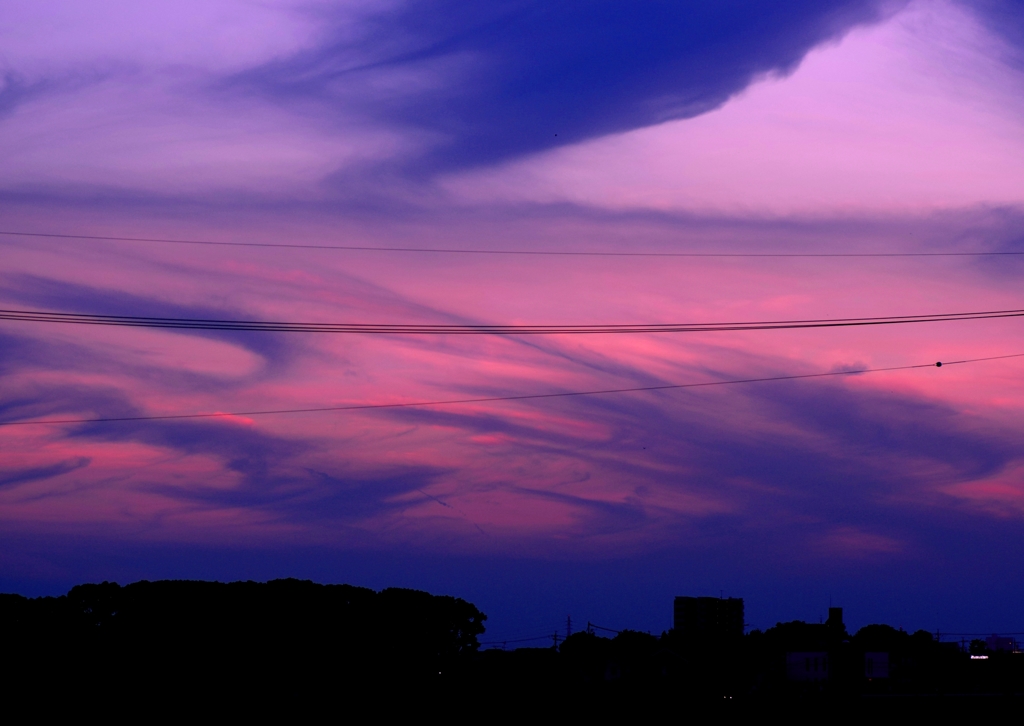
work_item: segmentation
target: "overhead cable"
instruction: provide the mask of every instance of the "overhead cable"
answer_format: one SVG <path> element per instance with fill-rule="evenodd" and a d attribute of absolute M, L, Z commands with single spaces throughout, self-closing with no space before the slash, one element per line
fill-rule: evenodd
<path fill-rule="evenodd" d="M 132 316 L 8 309 L 0 311 L 0 320 L 29 322 L 170 329 L 351 334 L 416 335 L 547 335 L 681 333 L 820 328 L 871 326 L 1024 317 L 1024 309 L 875 317 L 702 323 L 566 325 L 412 324 L 332 323 L 208 319 Z"/>
<path fill-rule="evenodd" d="M 422 247 L 251 242 L 72 234 L 11 231 L 0 231 L 0 235 L 25 237 L 147 243 L 225 247 L 272 248 L 365 252 L 487 255 L 588 257 L 714 258 L 883 258 L 1024 256 L 1024 251 L 973 251 L 917 252 L 720 252 L 609 251 L 601 250 L 532 250 L 444 247 Z"/>
<path fill-rule="evenodd" d="M 346 405 L 321 407 L 227 412 L 129 416 L 64 419 L 45 419 L 0 421 L 0 426 L 60 424 L 83 424 L 156 421 L 291 414 L 428 407 L 498 402 L 561 398 L 639 392 L 648 392 L 807 379 L 823 378 L 948 366 L 1024 357 L 1024 353 L 940 362 L 888 367 L 850 369 L 807 374 L 800 374 L 714 381 L 594 390 L 544 393 L 426 401 Z"/>

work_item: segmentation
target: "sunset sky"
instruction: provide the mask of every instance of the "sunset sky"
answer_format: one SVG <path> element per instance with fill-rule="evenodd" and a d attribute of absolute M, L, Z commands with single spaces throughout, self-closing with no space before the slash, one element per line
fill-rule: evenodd
<path fill-rule="evenodd" d="M 567 325 L 687 323 L 920 315 L 1024 308 L 1024 9 L 1009 0 L 478 1 L 458 0 L 6 0 L 0 21 L 0 309 L 156 317 L 336 323 Z M 912 370 L 674 390 L 402 408 L 121 422 L 38 422 L 421 402 L 642 387 L 893 367 L 1024 353 L 1024 318 L 845 328 L 606 335 L 459 336 L 179 330 L 0 321 L 0 424 L 0 467 L 0 591 L 57 595 L 76 582 L 172 578 L 261 579 L 292 576 L 375 587 L 406 586 L 467 598 L 490 616 L 485 640 L 537 636 L 574 621 L 660 632 L 670 626 L 672 595 L 743 596 L 750 628 L 798 618 L 817 621 L 832 600 L 854 628 L 874 621 L 934 631 L 1024 631 L 1024 357 Z M 747 256 L 743 254 L 1018 253 L 926 256 Z M 485 251 L 659 253 L 663 256 L 481 254 Z"/>

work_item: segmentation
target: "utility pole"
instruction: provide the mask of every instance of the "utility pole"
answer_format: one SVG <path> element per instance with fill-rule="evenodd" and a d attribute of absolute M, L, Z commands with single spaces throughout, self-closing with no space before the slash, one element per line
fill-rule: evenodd
<path fill-rule="evenodd" d="M 557 631 L 553 634 L 553 646 L 557 651 L 559 639 L 559 635 Z"/>

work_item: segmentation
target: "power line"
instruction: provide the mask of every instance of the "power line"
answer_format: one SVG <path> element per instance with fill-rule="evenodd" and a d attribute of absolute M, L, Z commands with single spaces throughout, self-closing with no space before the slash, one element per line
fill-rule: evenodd
<path fill-rule="evenodd" d="M 582 391 L 562 392 L 398 403 L 372 404 L 286 409 L 228 412 L 94 418 L 2 421 L 0 426 L 59 424 L 81 424 L 215 418 L 229 417 L 347 411 L 425 407 L 511 401 L 574 397 L 623 393 L 656 391 L 818 378 L 918 369 L 1024 357 L 1024 353 L 952 361 L 879 368 L 867 368 L 817 373 L 704 382 Z"/>
<path fill-rule="evenodd" d="M 43 238 L 133 242 L 203 246 L 273 248 L 398 253 L 537 256 L 594 257 L 706 258 L 883 258 L 1024 256 L 1024 251 L 899 252 L 876 253 L 755 253 L 665 252 L 632 252 L 587 250 L 573 251 L 492 249 L 478 248 L 431 248 L 388 246 L 268 243 L 258 242 L 234 242 L 186 239 L 156 238 L 7 231 L 0 231 L 0 235 Z"/>
<path fill-rule="evenodd" d="M 31 322 L 171 329 L 352 334 L 419 335 L 534 335 L 674 333 L 793 329 L 848 327 L 1024 317 L 1024 309 L 876 317 L 708 323 L 568 325 L 501 325 L 328 323 L 202 319 L 66 313 L 31 310 L 0 310 L 0 320 Z"/>

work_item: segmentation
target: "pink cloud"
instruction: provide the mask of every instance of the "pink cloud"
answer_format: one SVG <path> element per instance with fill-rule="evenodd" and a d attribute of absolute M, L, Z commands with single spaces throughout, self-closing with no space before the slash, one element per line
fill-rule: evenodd
<path fill-rule="evenodd" d="M 1019 518 L 1024 512 L 1024 467 L 1017 464 L 991 478 L 977 481 L 961 482 L 945 487 L 943 491 L 988 514 L 1002 518 Z"/>
<path fill-rule="evenodd" d="M 851 527 L 842 527 L 829 532 L 819 544 L 832 554 L 850 558 L 857 558 L 896 554 L 901 552 L 905 549 L 905 545 L 897 540 Z"/>
<path fill-rule="evenodd" d="M 788 519 L 793 496 L 819 498 L 815 473 L 796 496 L 771 457 L 780 450 L 788 467 L 809 459 L 836 468 L 824 481 L 885 480 L 898 470 L 907 482 L 864 494 L 873 507 L 930 507 L 944 487 L 990 476 L 972 473 L 973 459 L 1011 453 L 966 453 L 970 465 L 922 442 L 905 451 L 887 438 L 948 429 L 980 445 L 998 425 L 1016 431 L 1023 391 L 1017 362 L 869 375 L 832 383 L 805 382 L 757 387 L 409 410 L 256 417 L 245 423 L 223 420 L 178 442 L 186 427 L 127 441 L 107 440 L 102 433 L 65 440 L 67 429 L 0 429 L 11 471 L 84 456 L 93 461 L 86 469 L 0 492 L 3 521 L 100 528 L 144 516 L 164 539 L 206 537 L 222 515 L 233 536 L 350 541 L 354 527 L 375 540 L 473 549 L 485 530 L 493 547 L 537 547 L 563 539 L 580 548 L 632 547 L 689 537 L 691 524 L 720 517 Z M 201 250 L 96 243 L 88 246 L 36 242 L 8 247 L 8 274 L 47 272 L 67 287 L 96 284 L 144 299 L 283 320 L 564 322 L 716 320 L 932 312 L 956 303 L 977 309 L 1013 307 L 1017 296 L 1015 279 L 957 262 L 692 261 L 571 259 L 403 258 L 316 252 Z M 75 353 L 73 359 L 55 355 L 11 372 L 4 381 L 9 397 L 51 399 L 61 389 L 116 393 L 145 413 L 250 410 L 426 400 L 707 380 L 832 369 L 854 360 L 865 365 L 895 365 L 1009 353 L 1020 324 L 1012 320 L 911 327 L 716 335 L 542 339 L 289 337 L 280 339 L 288 356 L 280 361 L 239 339 L 212 339 L 150 331 L 4 325 L 3 333 Z M 769 227 L 694 231 L 675 223 L 575 219 L 571 242 L 604 245 L 617 238 L 655 247 L 672 235 L 772 245 L 778 232 Z M 979 226 L 969 215 L 870 225 L 858 232 L 837 225 L 833 237 L 851 245 L 888 244 L 907 232 L 944 244 Z M 549 218 L 447 226 L 455 244 L 496 236 L 533 240 L 552 233 Z M 283 502 L 314 502 L 347 490 L 363 486 L 376 504 L 339 504 L 324 521 L 293 521 Z M 289 237 L 240 224 L 234 234 L 253 239 L 334 240 L 310 221 L 293 219 Z M 443 225 L 403 226 L 379 226 L 377 245 L 443 233 Z M 166 236 L 198 236 L 205 221 L 133 217 L 133 224 L 165 225 Z M 91 399 L 57 398 L 55 413 L 103 413 Z M 815 225 L 786 232 L 790 244 L 822 234 Z M 807 420 L 804 413 L 844 411 L 835 421 Z M 420 477 L 400 485 L 358 483 L 408 475 Z M 77 507 L 76 488 L 85 486 L 94 505 Z M 738 454 L 714 454 L 718 441 L 731 441 Z M 266 450 L 265 473 L 236 464 L 259 461 Z M 260 437 L 241 447 L 231 441 L 242 432 Z M 273 506 L 258 497 L 259 486 L 276 492 Z M 842 416 L 868 420 L 847 431 Z"/>

